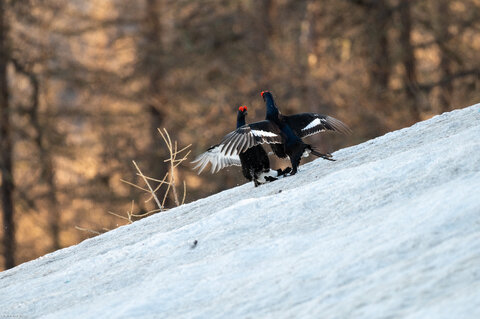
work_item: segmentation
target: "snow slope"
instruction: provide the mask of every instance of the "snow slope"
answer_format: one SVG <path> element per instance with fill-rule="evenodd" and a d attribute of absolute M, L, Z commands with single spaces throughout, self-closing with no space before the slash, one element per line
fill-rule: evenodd
<path fill-rule="evenodd" d="M 0 317 L 45 318 L 480 318 L 480 104 L 444 114 L 410 127 L 335 153 L 336 162 L 317 160 L 300 167 L 299 174 L 256 188 L 249 183 L 123 227 L 0 273 Z M 192 249 L 193 240 L 198 240 L 198 245 Z"/>

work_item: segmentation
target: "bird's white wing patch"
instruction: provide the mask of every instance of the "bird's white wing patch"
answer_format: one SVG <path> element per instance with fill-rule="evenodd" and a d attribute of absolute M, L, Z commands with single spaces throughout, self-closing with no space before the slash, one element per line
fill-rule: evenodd
<path fill-rule="evenodd" d="M 251 132 L 254 136 L 261 137 L 274 137 L 278 136 L 278 135 L 272 132 L 265 131 L 261 130 L 253 130 L 252 128 Z"/>
<path fill-rule="evenodd" d="M 325 123 L 325 119 L 316 118 L 312 121 L 306 126 L 301 130 L 303 131 L 308 130 L 313 128 L 324 123 Z"/>

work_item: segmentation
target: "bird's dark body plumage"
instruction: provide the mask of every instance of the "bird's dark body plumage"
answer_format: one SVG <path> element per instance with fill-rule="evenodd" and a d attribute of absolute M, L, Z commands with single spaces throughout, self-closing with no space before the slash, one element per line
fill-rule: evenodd
<path fill-rule="evenodd" d="M 254 181 L 255 187 L 262 183 L 264 178 L 269 182 L 277 179 L 271 175 L 265 176 L 264 175 L 270 173 L 270 162 L 267 154 L 262 145 L 257 145 L 247 149 L 245 152 L 239 154 L 240 159 L 242 168 L 242 172 L 245 178 L 250 181 Z M 237 113 L 237 129 L 245 125 L 246 125 L 245 116 L 247 115 L 247 111 L 246 106 L 243 110 L 241 106 Z"/>
<path fill-rule="evenodd" d="M 191 163 L 198 163 L 194 168 L 199 168 L 199 174 L 210 162 L 212 165 L 212 174 L 224 167 L 232 165 L 241 165 L 243 174 L 246 179 L 253 182 L 257 186 L 266 182 L 275 180 L 280 176 L 290 172 L 290 168 L 283 170 L 279 169 L 275 171 L 270 169 L 270 161 L 266 152 L 261 144 L 271 142 L 280 141 L 275 134 L 268 131 L 274 131 L 280 134 L 280 131 L 268 121 L 263 121 L 247 125 L 244 118 L 247 114 L 247 108 L 243 106 L 239 108 L 237 115 L 237 129 L 225 136 L 220 143 L 211 147 L 204 153 Z"/>
<path fill-rule="evenodd" d="M 317 151 L 310 145 L 303 142 L 301 138 L 309 136 L 326 130 L 330 130 L 345 133 L 349 133 L 349 128 L 340 121 L 332 117 L 314 113 L 303 113 L 287 116 L 282 115 L 278 109 L 270 92 L 266 91 L 261 93 L 266 105 L 266 120 L 272 122 L 281 130 L 282 142 L 271 146 L 272 150 L 278 157 L 282 158 L 289 157 L 292 165 L 292 175 L 296 173 L 302 156 L 310 153 L 328 160 L 332 160 L 330 154 L 323 154 Z"/>
<path fill-rule="evenodd" d="M 276 177 L 268 175 L 269 176 L 262 176 L 270 172 L 270 162 L 267 154 L 261 145 L 257 145 L 247 150 L 246 152 L 239 154 L 240 159 L 242 166 L 242 172 L 244 176 L 247 180 L 251 181 L 253 180 L 256 186 L 265 182 L 264 179 L 267 181 L 271 181 L 276 180 Z"/>

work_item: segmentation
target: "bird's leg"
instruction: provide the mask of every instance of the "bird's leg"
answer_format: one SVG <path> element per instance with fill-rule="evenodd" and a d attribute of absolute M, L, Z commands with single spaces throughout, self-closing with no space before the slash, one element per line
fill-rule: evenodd
<path fill-rule="evenodd" d="M 303 151 L 301 152 L 297 152 L 296 154 L 292 154 L 290 157 L 292 166 L 292 170 L 290 174 L 290 175 L 294 175 L 297 173 L 297 169 L 300 163 L 301 157 L 303 153 Z"/>
<path fill-rule="evenodd" d="M 291 159 L 292 169 L 290 173 L 290 175 L 295 175 L 297 173 L 297 169 L 300 161 L 299 159 L 297 160 L 293 159 L 292 161 Z"/>
<path fill-rule="evenodd" d="M 297 166 L 292 165 L 293 167 L 291 173 L 290 171 L 290 175 L 295 175 L 297 172 Z"/>

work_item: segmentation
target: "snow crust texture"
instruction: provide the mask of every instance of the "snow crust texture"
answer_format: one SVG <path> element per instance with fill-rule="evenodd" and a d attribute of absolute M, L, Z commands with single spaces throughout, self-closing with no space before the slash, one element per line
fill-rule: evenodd
<path fill-rule="evenodd" d="M 471 107 L 443 114 L 409 127 L 334 153 L 335 163 L 320 159 L 300 167 L 298 174 L 256 188 L 250 183 L 139 221 L 0 273 L 0 317 L 45 318 L 480 318 L 480 103 Z"/>

